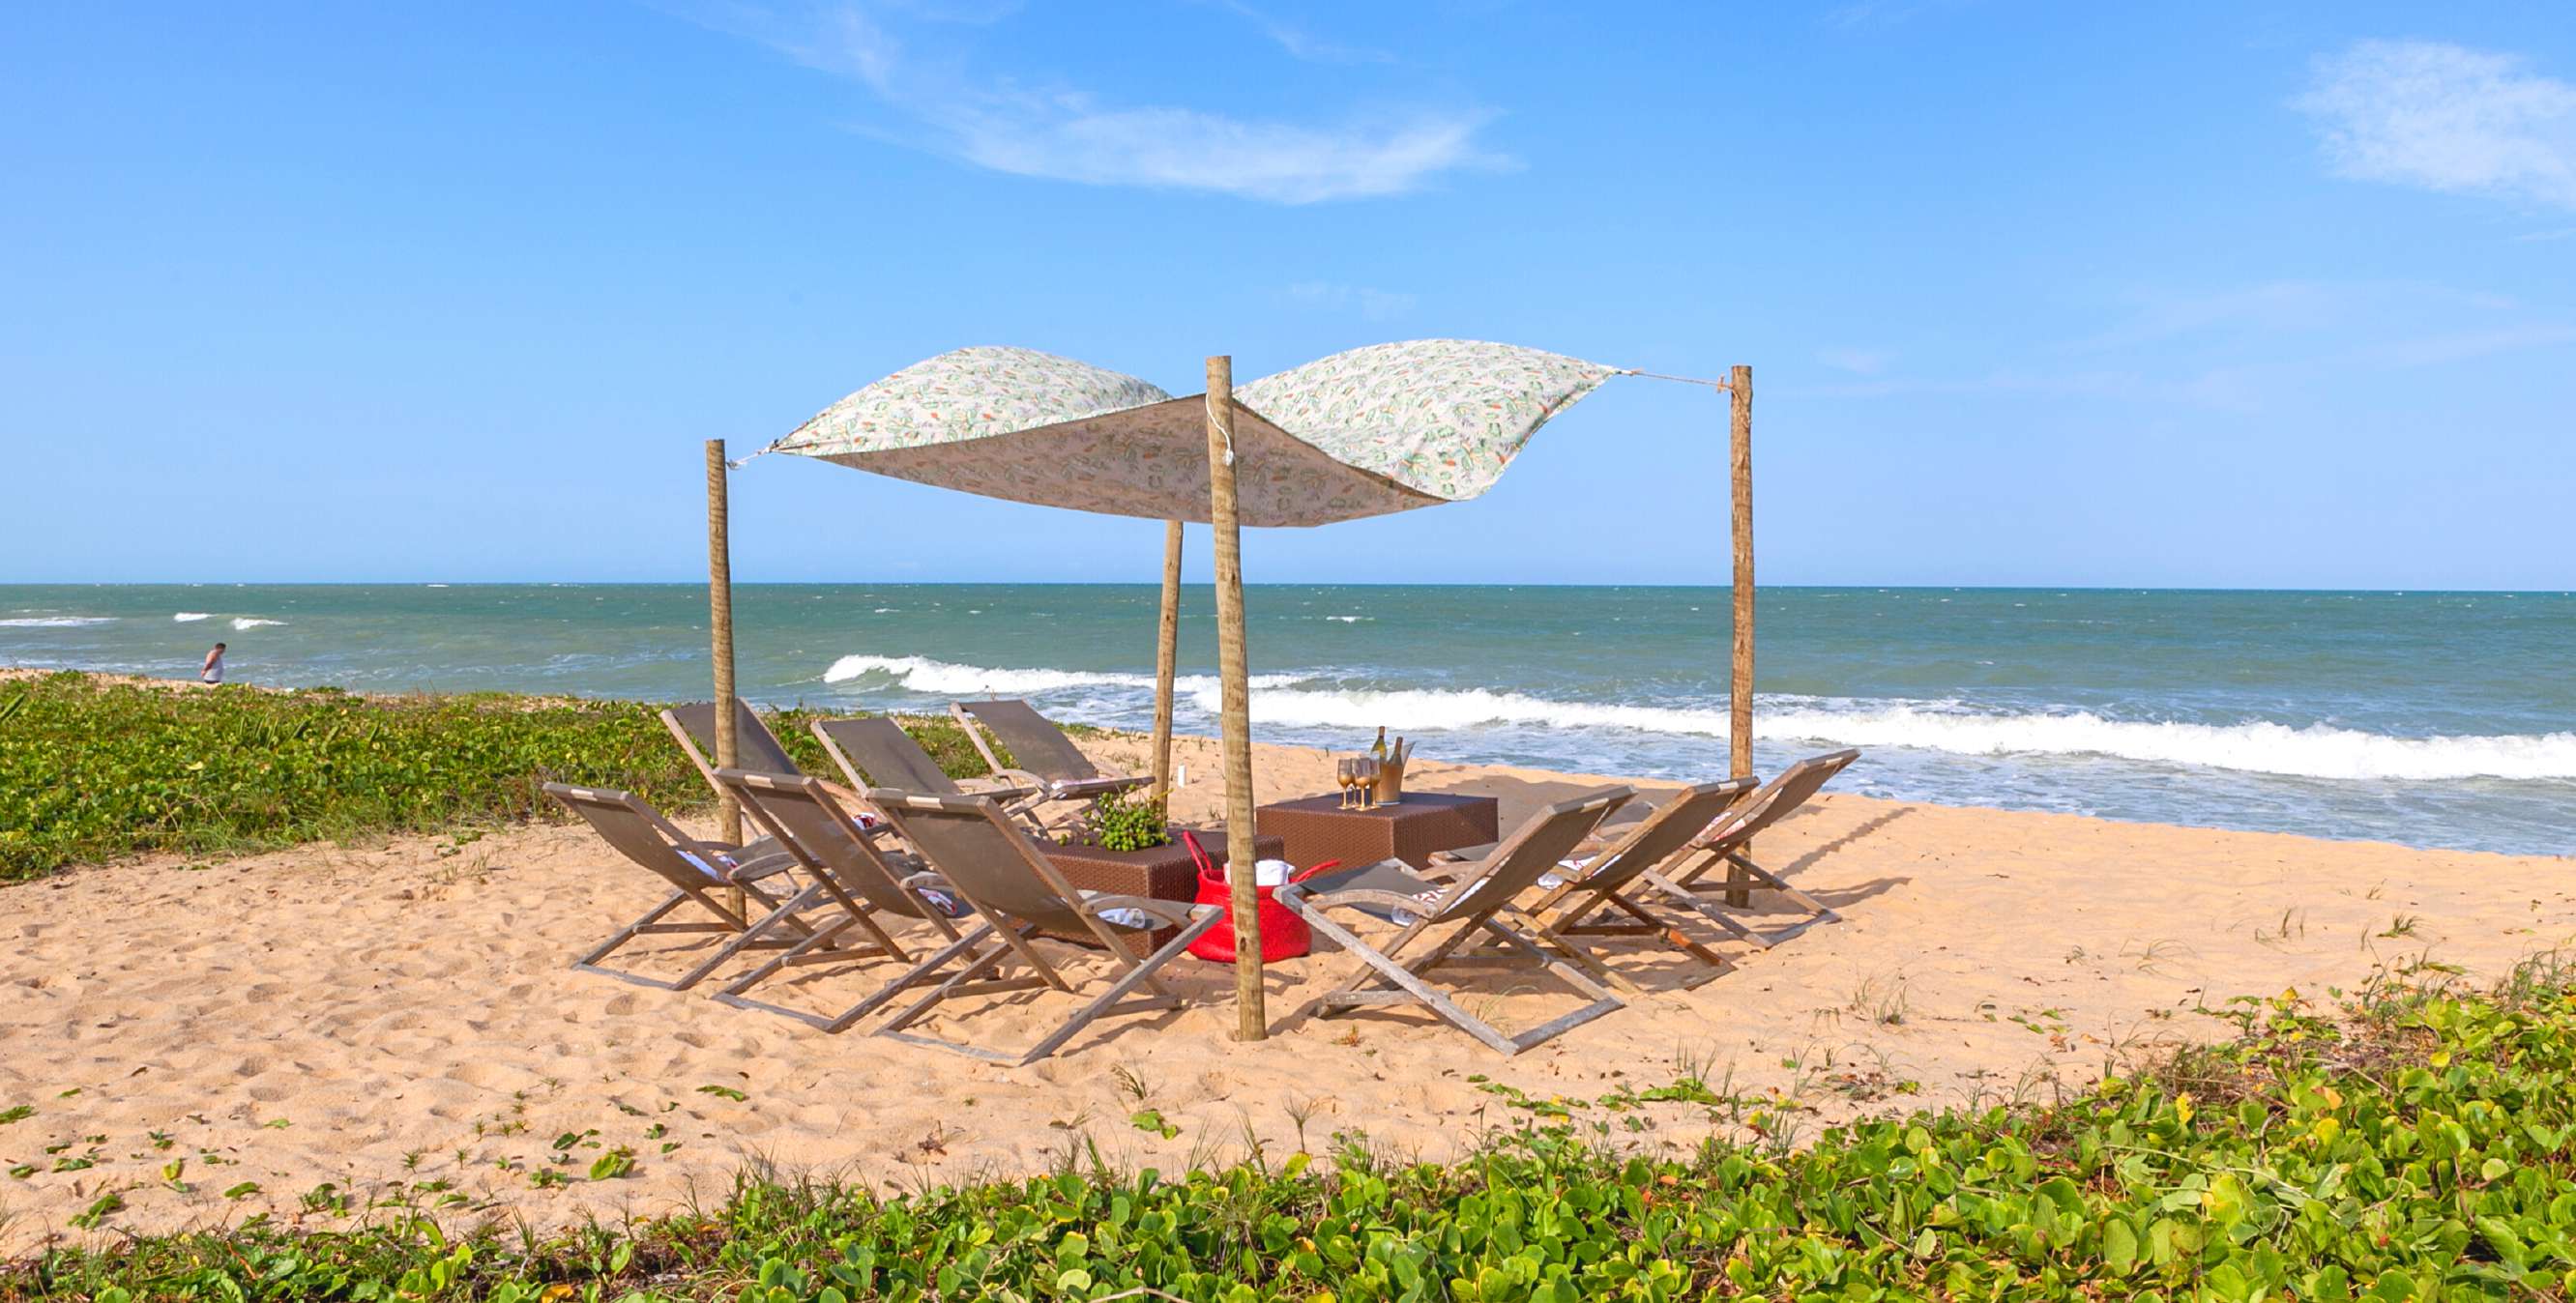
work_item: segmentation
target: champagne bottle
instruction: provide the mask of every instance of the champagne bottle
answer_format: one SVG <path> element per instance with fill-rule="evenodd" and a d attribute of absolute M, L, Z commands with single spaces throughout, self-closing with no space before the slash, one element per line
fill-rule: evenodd
<path fill-rule="evenodd" d="M 1381 761 L 1387 758 L 1386 730 L 1384 726 L 1379 726 L 1376 738 L 1371 749 L 1372 755 Z"/>

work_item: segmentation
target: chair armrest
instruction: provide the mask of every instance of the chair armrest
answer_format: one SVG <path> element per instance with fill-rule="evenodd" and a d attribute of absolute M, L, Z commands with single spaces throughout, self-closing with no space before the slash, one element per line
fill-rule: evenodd
<path fill-rule="evenodd" d="M 723 876 L 727 883 L 738 883 L 759 881 L 797 867 L 798 861 L 786 850 L 774 850 L 747 860 L 737 861 Z"/>
<path fill-rule="evenodd" d="M 1490 842 L 1479 845 L 1435 852 L 1429 858 L 1436 864 L 1452 864 L 1481 861 L 1490 855 L 1500 842 Z"/>
<path fill-rule="evenodd" d="M 1148 784 L 1152 781 L 1150 777 L 1124 776 L 1046 782 L 1045 790 L 1050 797 L 1060 800 L 1074 799 L 1124 791 Z"/>
<path fill-rule="evenodd" d="M 1170 926 L 1179 926 L 1193 920 L 1201 911 L 1213 911 L 1216 906 L 1200 906 L 1193 903 L 1138 896 L 1106 894 L 1087 896 L 1078 904 L 1082 912 L 1095 916 L 1112 909 L 1132 909 L 1149 915 Z"/>
<path fill-rule="evenodd" d="M 1015 784 L 996 786 L 966 786 L 970 783 L 980 784 L 995 781 L 989 778 L 973 778 L 960 781 L 961 790 L 972 796 L 987 797 L 1006 804 L 1025 797 L 1039 794 L 1041 789 L 1034 786 Z"/>
<path fill-rule="evenodd" d="M 1402 912 L 1420 917 L 1437 914 L 1437 903 L 1409 895 L 1369 889 L 1350 889 L 1322 895 L 1312 895 L 1282 887 L 1275 898 L 1296 908 L 1301 907 L 1320 911 L 1345 908 L 1379 909 Z"/>

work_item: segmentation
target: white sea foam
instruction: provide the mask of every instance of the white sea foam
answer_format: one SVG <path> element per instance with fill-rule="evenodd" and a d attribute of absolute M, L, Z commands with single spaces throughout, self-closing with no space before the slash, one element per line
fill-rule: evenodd
<path fill-rule="evenodd" d="M 2576 778 L 2576 732 L 2529 735 L 2398 737 L 2324 725 L 2297 728 L 2261 721 L 2220 725 L 2105 719 L 2090 713 L 1974 713 L 1931 703 L 1858 701 L 1831 705 L 1766 705 L 1759 719 L 1765 735 L 1850 745 L 1925 749 L 1965 755 L 2095 755 L 2136 761 L 2328 779 L 2431 781 L 2479 777 L 2533 780 Z M 1723 737 L 1728 731 L 1724 710 L 1557 701 L 1483 690 L 1331 691 L 1276 689 L 1252 694 L 1254 720 L 1293 726 L 1363 728 L 1394 721 L 1414 729 L 1463 729 L 1496 725 L 1614 729 Z M 1214 710 L 1213 693 L 1200 693 L 1201 708 Z"/>
<path fill-rule="evenodd" d="M 238 632 L 260 627 L 272 627 L 286 625 L 286 621 L 253 617 L 238 617 L 231 620 L 231 627 Z"/>
<path fill-rule="evenodd" d="M 2228 724 L 2111 720 L 2086 712 L 1991 712 L 1941 702 L 1791 698 L 1765 700 L 1759 717 L 1764 736 L 1868 747 L 1906 748 L 1976 756 L 2099 756 L 2139 762 L 2337 780 L 2439 781 L 2481 777 L 2526 780 L 2576 780 L 2576 733 L 2400 737 L 2320 724 L 2301 727 L 2259 721 Z M 1255 675 L 1251 705 L 1255 722 L 1287 727 L 1367 729 L 1383 724 L 1412 731 L 1518 727 L 1615 730 L 1722 738 L 1728 733 L 1725 709 L 1554 700 L 1513 692 L 1437 689 L 1371 690 L 1336 686 L 1316 675 Z M 836 660 L 824 679 L 840 684 L 879 675 L 891 685 L 932 696 L 985 692 L 1031 695 L 1091 688 L 1152 689 L 1150 674 L 977 667 L 924 658 L 853 655 Z M 1210 676 L 1183 676 L 1175 686 L 1205 713 L 1218 711 L 1218 684 Z"/>
<path fill-rule="evenodd" d="M 1374 617 L 1369 617 L 1357 615 L 1330 615 L 1321 618 L 1328 621 L 1347 623 L 1374 622 Z"/>
<path fill-rule="evenodd" d="M 929 658 L 849 655 L 838 658 L 823 676 L 826 682 L 843 683 L 879 675 L 915 692 L 935 695 L 983 692 L 1033 694 L 1089 687 L 1153 688 L 1152 675 L 1117 672 L 1073 671 L 1044 668 L 1006 669 L 954 664 Z M 1175 688 L 1183 692 L 1217 692 L 1217 680 L 1208 676 L 1179 676 Z M 1253 687 L 1282 687 L 1306 680 L 1295 675 L 1256 675 L 1251 680 Z"/>
<path fill-rule="evenodd" d="M 89 616 L 33 616 L 24 617 L 0 618 L 0 627 L 23 628 L 62 628 L 91 626 L 113 622 L 117 617 Z"/>
<path fill-rule="evenodd" d="M 210 613 L 200 612 L 180 612 L 173 615 L 174 622 L 194 622 L 201 621 L 211 618 Z"/>

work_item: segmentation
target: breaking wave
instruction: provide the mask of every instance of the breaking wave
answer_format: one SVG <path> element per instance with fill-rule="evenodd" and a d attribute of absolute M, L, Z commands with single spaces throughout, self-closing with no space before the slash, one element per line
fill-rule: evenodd
<path fill-rule="evenodd" d="M 0 618 L 0 627 L 19 628 L 63 628 L 91 626 L 113 622 L 117 617 L 93 616 L 31 616 L 23 617 Z"/>
<path fill-rule="evenodd" d="M 1942 702 L 1798 697 L 1765 699 L 1760 716 L 1764 736 L 1864 747 L 1905 748 L 1974 756 L 2097 756 L 2149 763 L 2335 780 L 2576 779 L 2576 733 L 2400 737 L 2321 724 L 2299 727 L 2264 721 L 2217 724 L 2109 719 L 2084 711 L 2028 712 L 1988 711 Z M 1728 730 L 1724 708 L 1567 701 L 1486 689 L 1354 689 L 1318 675 L 1272 674 L 1252 678 L 1254 721 L 1284 727 L 1369 729 L 1381 724 L 1408 732 L 1488 728 L 1600 729 L 1724 738 Z M 824 675 L 826 681 L 936 695 L 980 693 L 1039 695 L 1087 689 L 1152 690 L 1152 676 L 1137 673 L 977 667 L 924 658 L 853 655 L 840 657 Z M 1203 712 L 1216 713 L 1218 685 L 1211 676 L 1180 677 L 1176 689 Z"/>

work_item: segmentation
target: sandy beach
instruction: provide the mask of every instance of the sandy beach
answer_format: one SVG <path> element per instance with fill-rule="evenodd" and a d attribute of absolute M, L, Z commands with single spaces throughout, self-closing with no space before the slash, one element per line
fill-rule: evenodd
<path fill-rule="evenodd" d="M 2576 934 L 2568 862 L 1897 803 L 1830 794 L 1766 839 L 1763 854 L 1846 916 L 1765 954 L 1705 934 L 1740 967 L 1687 992 L 1671 952 L 1607 945 L 1612 964 L 1656 994 L 1509 1061 L 1414 1013 L 1311 1020 L 1295 1010 L 1350 960 L 1326 955 L 1273 970 L 1271 1041 L 1233 1044 L 1227 969 L 1183 960 L 1177 980 L 1205 1003 L 1184 1012 L 1106 1018 L 1054 1060 L 1012 1070 L 856 1032 L 835 1036 L 709 1000 L 566 971 L 569 958 L 658 897 L 658 886 L 572 826 L 290 850 L 201 866 L 166 858 L 72 871 L 1 892 L 0 1110 L 33 1110 L 0 1128 L 0 1253 L 93 1234 L 68 1222 L 111 1190 L 125 1201 L 113 1224 L 137 1231 L 269 1217 L 319 1227 L 390 1204 L 548 1224 L 656 1213 L 721 1194 L 746 1165 L 858 1180 L 882 1190 L 1043 1168 L 1096 1149 L 1109 1163 L 1163 1168 L 1330 1149 L 1338 1132 L 1392 1155 L 1437 1159 L 1537 1115 L 1506 1096 L 1588 1101 L 1697 1072 L 1748 1106 L 1721 1114 L 1687 1103 L 1569 1110 L 1636 1145 L 1685 1145 L 1719 1127 L 1804 1137 L 1860 1111 L 2046 1096 L 2160 1042 L 2223 1035 L 2229 997 L 2348 988 L 2426 958 L 2487 978 Z M 1424 762 L 1415 788 L 1497 795 L 1507 827 L 1529 808 L 1604 779 Z M 1569 1000 L 1540 975 L 1480 980 L 1465 1000 L 1508 1021 L 1543 1018 Z M 1006 1040 L 1061 1018 L 1067 997 L 1020 994 L 990 1001 L 972 1034 Z M 1263 799 L 1328 788 L 1329 759 L 1320 752 L 1261 748 Z M 883 967 L 817 971 L 785 998 L 836 1008 L 883 978 Z M 1207 818 L 1220 793 L 1203 781 L 1180 793 L 1181 817 Z M 631 1173 L 591 1181 L 592 1163 L 620 1146 L 634 1154 Z M 1110 764 L 1137 764 L 1142 745 L 1122 737 L 1094 744 Z M 1217 772 L 1212 743 L 1182 740 L 1191 774 Z M 1149 1108 L 1177 1131 L 1168 1137 L 1129 1120 Z"/>

